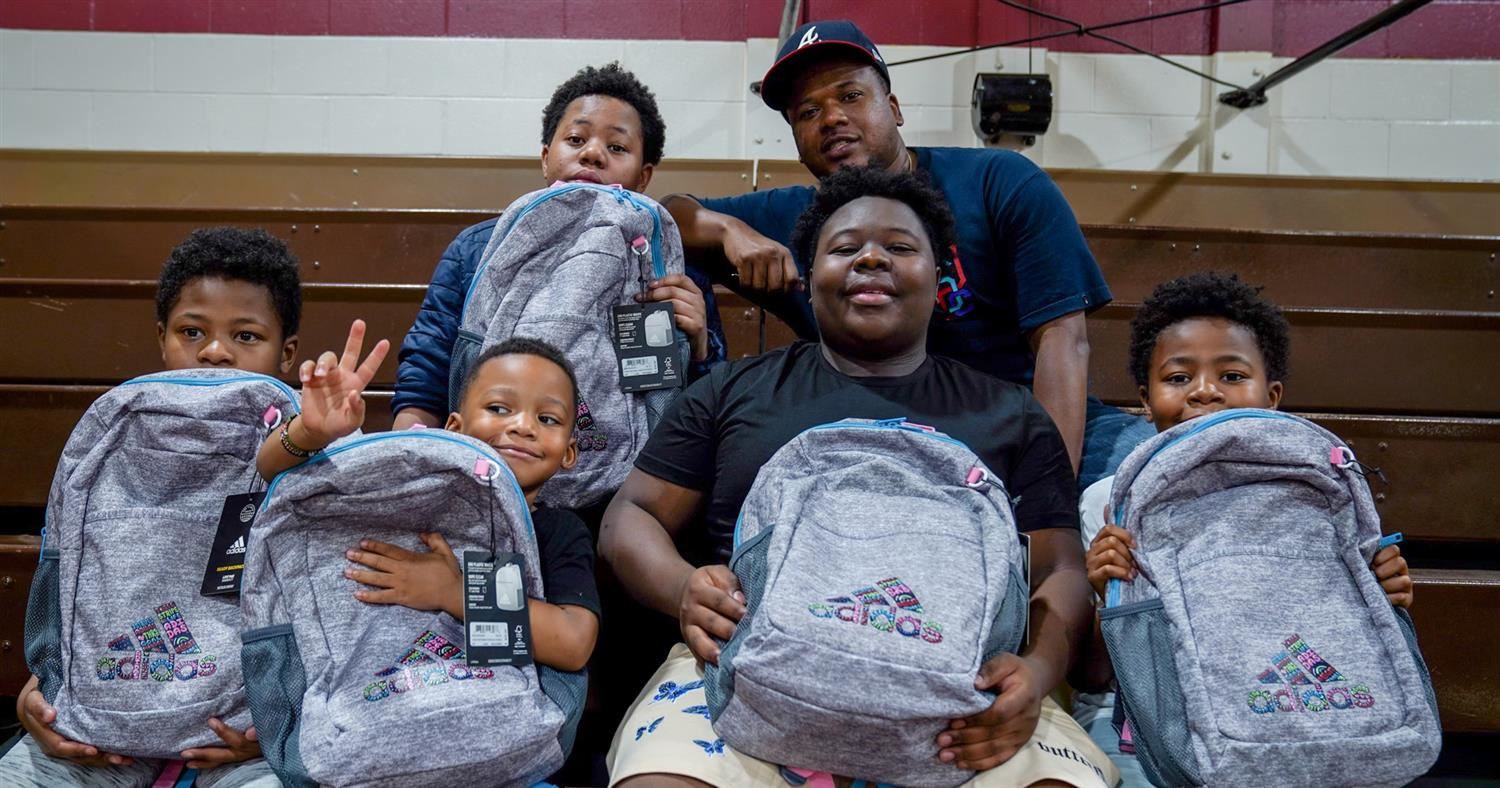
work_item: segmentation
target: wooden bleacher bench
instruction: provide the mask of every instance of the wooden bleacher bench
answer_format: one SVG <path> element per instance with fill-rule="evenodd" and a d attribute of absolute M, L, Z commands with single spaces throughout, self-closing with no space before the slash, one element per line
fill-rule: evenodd
<path fill-rule="evenodd" d="M 1403 531 L 1419 592 L 1414 612 L 1449 732 L 1500 732 L 1500 526 L 1500 365 L 1499 237 L 1484 236 L 1485 208 L 1500 216 L 1500 186 L 1082 172 L 1057 173 L 1117 299 L 1089 317 L 1092 390 L 1113 405 L 1138 405 L 1126 367 L 1129 319 L 1157 282 L 1206 267 L 1238 272 L 1283 306 L 1293 329 L 1292 369 L 1284 408 L 1307 415 L 1349 440 L 1364 462 L 1381 468 L 1390 483 L 1374 485 L 1387 529 Z M 57 455 L 81 412 L 110 385 L 159 367 L 153 300 L 156 276 L 169 250 L 194 227 L 216 224 L 260 226 L 287 240 L 301 261 L 306 290 L 301 355 L 339 346 L 353 317 L 366 318 L 373 334 L 399 343 L 411 323 L 440 252 L 460 229 L 494 215 L 512 196 L 538 186 L 534 162 L 464 159 L 0 152 L 0 415 L 10 427 L 0 438 L 0 508 L 31 513 L 44 504 Z M 652 193 L 728 194 L 807 181 L 806 172 L 790 162 L 669 162 L 657 175 Z M 0 545 L 0 637 L 0 692 L 14 692 L 26 675 L 20 657 L 21 610 L 37 543 L 24 540 Z M 782 345 L 792 338 L 785 326 L 740 297 L 719 288 L 719 309 L 734 358 Z M 393 359 L 375 380 L 367 430 L 386 429 L 395 370 Z"/>

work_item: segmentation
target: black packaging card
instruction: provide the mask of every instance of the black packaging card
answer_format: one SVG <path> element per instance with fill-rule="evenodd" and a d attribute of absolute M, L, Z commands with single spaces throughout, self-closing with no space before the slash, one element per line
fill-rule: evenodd
<path fill-rule="evenodd" d="M 265 491 L 227 496 L 223 506 L 200 593 L 205 596 L 239 593 L 247 541 L 254 519 L 265 496 Z"/>
<path fill-rule="evenodd" d="M 533 662 L 528 604 L 520 556 L 512 553 L 466 550 L 463 554 L 465 609 L 465 646 L 466 662 L 470 667 L 525 666 Z"/>
<path fill-rule="evenodd" d="M 615 349 L 619 363 L 621 390 L 627 393 L 684 386 L 685 372 L 676 338 L 674 311 L 671 302 L 612 306 L 612 320 Z"/>
<path fill-rule="evenodd" d="M 1029 597 L 1031 588 L 1031 539 L 1029 533 L 1021 532 L 1018 535 L 1021 547 L 1021 553 L 1023 581 Z M 1029 603 L 1023 607 L 1024 613 L 1024 632 L 1023 649 L 1031 644 L 1030 634 Z"/>

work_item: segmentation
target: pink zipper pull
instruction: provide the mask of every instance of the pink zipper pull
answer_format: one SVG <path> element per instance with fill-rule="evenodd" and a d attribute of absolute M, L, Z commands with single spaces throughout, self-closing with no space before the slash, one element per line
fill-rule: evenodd
<path fill-rule="evenodd" d="M 481 457 L 476 460 L 473 472 L 476 477 L 482 481 L 490 481 L 499 471 L 490 460 Z"/>

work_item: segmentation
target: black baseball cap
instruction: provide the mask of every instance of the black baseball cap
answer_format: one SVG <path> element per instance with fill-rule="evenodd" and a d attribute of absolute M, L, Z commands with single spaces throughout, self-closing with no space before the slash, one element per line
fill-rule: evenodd
<path fill-rule="evenodd" d="M 799 71 L 798 64 L 812 51 L 827 53 L 836 46 L 849 53 L 867 60 L 879 73 L 886 84 L 890 84 L 888 69 L 876 46 L 853 22 L 846 20 L 824 20 L 802 24 L 782 43 L 776 59 L 759 84 L 761 97 L 771 109 L 783 112 L 789 100 L 786 94 Z"/>

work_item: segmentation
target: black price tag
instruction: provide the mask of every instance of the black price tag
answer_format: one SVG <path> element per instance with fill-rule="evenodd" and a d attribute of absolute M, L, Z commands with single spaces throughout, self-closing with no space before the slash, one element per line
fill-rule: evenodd
<path fill-rule="evenodd" d="M 265 491 L 227 496 L 225 500 L 214 539 L 201 590 L 202 595 L 238 594 L 243 573 L 247 539 L 255 517 L 265 496 Z"/>
<path fill-rule="evenodd" d="M 465 644 L 466 662 L 470 667 L 525 666 L 533 662 L 528 604 L 520 555 L 511 553 L 468 550 L 463 552 L 463 568 L 465 587 Z"/>
<path fill-rule="evenodd" d="M 674 312 L 671 302 L 655 302 L 637 305 L 622 305 L 611 307 L 615 350 L 619 363 L 621 390 L 627 393 L 683 386 L 685 381 L 684 363 L 676 339 Z"/>

